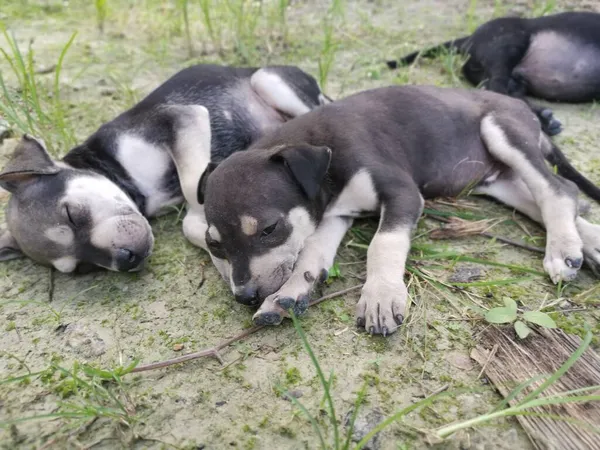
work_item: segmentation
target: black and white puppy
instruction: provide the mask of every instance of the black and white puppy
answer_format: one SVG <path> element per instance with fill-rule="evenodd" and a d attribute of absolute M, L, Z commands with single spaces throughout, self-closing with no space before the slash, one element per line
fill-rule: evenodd
<path fill-rule="evenodd" d="M 483 90 L 446 89 L 426 86 L 397 86 L 366 91 L 322 107 L 289 122 L 251 146 L 251 151 L 236 153 L 202 177 L 201 189 L 204 193 L 207 224 L 206 243 L 213 257 L 222 259 L 223 275 L 230 283 L 238 301 L 256 305 L 266 298 L 253 320 L 260 324 L 277 324 L 291 307 L 299 314 L 307 308 L 310 290 L 332 265 L 339 244 L 355 218 L 369 214 L 380 215 L 379 226 L 367 252 L 367 279 L 356 309 L 357 323 L 372 333 L 390 334 L 403 322 L 408 294 L 403 277 L 412 231 L 421 214 L 425 197 L 454 196 L 470 188 L 475 193 L 489 195 L 540 222 L 547 230 L 546 252 L 543 265 L 553 282 L 574 279 L 584 260 L 600 275 L 600 228 L 578 216 L 578 187 L 600 202 L 600 189 L 576 171 L 542 131 L 538 120 L 523 101 Z M 548 167 L 545 160 L 557 165 L 559 176 Z"/>
<path fill-rule="evenodd" d="M 8 229 L 0 238 L 0 261 L 24 255 L 64 272 L 96 266 L 119 271 L 138 270 L 153 248 L 152 230 L 146 218 L 157 215 L 166 207 L 187 200 L 196 203 L 198 181 L 209 161 L 220 161 L 236 151 L 244 150 L 264 133 L 292 118 L 305 113 L 327 101 L 313 77 L 295 67 L 236 68 L 212 65 L 197 65 L 180 71 L 132 108 L 101 127 L 81 145 L 73 149 L 60 161 L 52 160 L 42 142 L 27 136 L 23 138 L 10 161 L 0 174 L 0 185 L 12 193 L 6 215 Z M 203 219 L 201 207 L 191 207 L 184 221 L 184 232 L 194 243 Z M 204 231 L 200 231 L 199 245 L 204 245 Z"/>
<path fill-rule="evenodd" d="M 435 57 L 442 49 L 454 49 L 470 57 L 462 69 L 467 80 L 475 85 L 482 85 L 490 90 L 520 98 L 528 95 L 552 101 L 569 102 L 588 102 L 600 99 L 600 14 L 589 12 L 569 12 L 531 19 L 512 17 L 497 18 L 482 25 L 470 36 L 446 42 L 437 47 L 409 54 L 398 61 L 387 61 L 390 68 L 412 63 L 418 56 Z M 550 136 L 561 131 L 560 121 L 554 120 L 549 110 L 533 106 L 546 131 Z"/>

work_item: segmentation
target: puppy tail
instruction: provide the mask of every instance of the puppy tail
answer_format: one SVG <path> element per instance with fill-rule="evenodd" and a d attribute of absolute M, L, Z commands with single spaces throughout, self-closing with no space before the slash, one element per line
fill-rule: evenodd
<path fill-rule="evenodd" d="M 556 145 L 552 144 L 551 151 L 545 155 L 546 159 L 551 165 L 555 166 L 559 175 L 573 182 L 587 195 L 598 202 L 600 202 L 600 188 L 597 186 L 583 175 L 574 167 L 573 167 L 564 154 Z"/>
<path fill-rule="evenodd" d="M 399 67 L 408 65 L 414 62 L 419 55 L 424 58 L 433 58 L 439 55 L 444 50 L 449 50 L 453 49 L 459 52 L 464 51 L 463 46 L 471 36 L 467 36 L 462 38 L 451 40 L 431 48 L 424 50 L 417 51 L 403 57 L 398 60 L 390 60 L 386 62 L 387 66 L 391 69 L 395 69 Z"/>

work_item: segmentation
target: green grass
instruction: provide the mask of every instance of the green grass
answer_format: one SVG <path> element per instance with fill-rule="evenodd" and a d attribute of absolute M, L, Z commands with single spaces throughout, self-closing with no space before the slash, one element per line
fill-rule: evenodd
<path fill-rule="evenodd" d="M 135 407 L 128 395 L 122 377 L 131 371 L 137 365 L 137 360 L 127 367 L 110 370 L 101 370 L 92 366 L 75 362 L 71 369 L 64 368 L 57 363 L 52 363 L 47 369 L 33 373 L 26 366 L 28 373 L 21 376 L 9 377 L 0 381 L 0 385 L 39 382 L 63 400 L 57 403 L 55 412 L 0 421 L 0 429 L 24 422 L 44 420 L 64 419 L 64 429 L 73 429 L 92 419 L 101 418 L 107 419 L 127 426 L 132 427 L 136 419 Z"/>
<path fill-rule="evenodd" d="M 0 24 L 0 30 L 7 46 L 0 48 L 0 52 L 4 62 L 11 68 L 11 73 L 17 81 L 17 88 L 12 88 L 7 84 L 6 73 L 0 72 L 0 111 L 12 127 L 16 127 L 20 133 L 28 133 L 43 140 L 48 148 L 49 152 L 56 156 L 60 151 L 70 147 L 75 144 L 74 130 L 66 118 L 66 109 L 61 101 L 60 82 L 60 77 L 65 57 L 75 38 L 76 32 L 71 35 L 58 56 L 54 74 L 53 84 L 39 82 L 34 63 L 34 54 L 31 46 L 25 54 L 19 46 L 13 34 Z"/>
<path fill-rule="evenodd" d="M 475 392 L 471 389 L 462 389 L 458 391 L 437 393 L 402 408 L 384 420 L 367 433 L 355 446 L 351 447 L 355 422 L 360 408 L 364 403 L 367 396 L 367 383 L 363 384 L 356 397 L 345 436 L 342 436 L 332 392 L 333 370 L 327 378 L 298 319 L 292 313 L 291 317 L 297 334 L 315 369 L 325 401 L 329 425 L 325 426 L 297 399 L 287 391 L 280 387 L 280 391 L 292 402 L 309 421 L 322 449 L 348 450 L 349 449 L 360 450 L 378 433 L 393 424 L 398 424 L 415 411 L 433 404 L 445 397 L 453 397 L 468 392 Z M 426 433 L 444 439 L 463 429 L 484 426 L 497 419 L 522 415 L 531 415 L 533 408 L 563 404 L 573 404 L 600 401 L 600 397 L 597 393 L 600 386 L 590 386 L 546 396 L 542 395 L 565 374 L 590 346 L 592 334 L 589 330 L 579 347 L 561 366 L 557 371 L 550 375 L 539 375 L 525 381 L 518 386 L 490 412 L 470 419 L 442 426 L 434 430 L 425 430 Z M 537 416 L 569 421 L 590 428 L 585 424 L 555 415 L 535 413 Z M 523 396 L 525 390 L 541 381 L 540 385 Z M 592 428 L 590 430 L 600 434 L 600 429 Z"/>

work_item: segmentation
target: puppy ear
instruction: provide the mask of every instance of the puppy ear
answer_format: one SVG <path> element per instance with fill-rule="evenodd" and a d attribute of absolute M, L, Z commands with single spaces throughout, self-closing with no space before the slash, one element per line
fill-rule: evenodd
<path fill-rule="evenodd" d="M 199 204 L 204 204 L 204 193 L 206 188 L 206 184 L 209 176 L 215 169 L 219 164 L 214 162 L 209 162 L 199 181 L 197 189 L 197 199 Z"/>
<path fill-rule="evenodd" d="M 290 171 L 295 180 L 299 184 L 306 196 L 310 199 L 314 199 L 318 193 L 321 185 L 328 170 L 331 158 L 331 150 L 327 147 L 318 147 L 305 144 L 298 146 L 286 146 L 271 156 L 271 160 L 277 162 L 283 162 Z"/>
<path fill-rule="evenodd" d="M 50 156 L 47 152 L 42 142 L 28 135 L 24 135 L 15 150 L 8 163 L 0 173 L 0 186 L 13 193 L 18 189 L 41 175 L 49 175 L 57 173 L 60 169 L 52 160 Z"/>
<path fill-rule="evenodd" d="M 0 230 L 0 261 L 5 261 L 21 257 L 23 255 L 18 244 L 10 232 L 11 231 L 5 230 Z"/>

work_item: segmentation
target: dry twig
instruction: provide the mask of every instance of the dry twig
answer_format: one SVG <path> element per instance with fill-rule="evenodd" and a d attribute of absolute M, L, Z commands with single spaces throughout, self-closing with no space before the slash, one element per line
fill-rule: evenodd
<path fill-rule="evenodd" d="M 255 326 L 224 341 L 213 347 L 196 352 L 180 356 L 172 359 L 135 367 L 131 372 L 133 373 L 153 370 L 169 366 L 204 357 L 214 357 L 224 366 L 224 361 L 219 352 L 233 343 L 241 340 L 251 335 L 264 328 L 265 324 L 260 326 Z M 318 304 L 326 300 L 343 295 L 347 293 L 361 288 L 362 284 L 329 294 L 311 302 L 310 306 Z"/>

